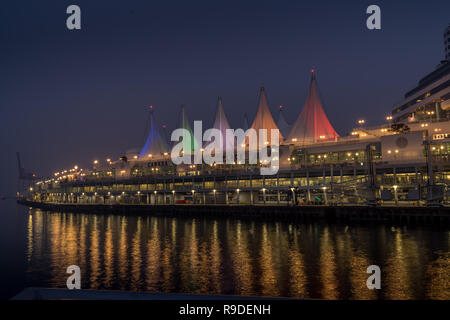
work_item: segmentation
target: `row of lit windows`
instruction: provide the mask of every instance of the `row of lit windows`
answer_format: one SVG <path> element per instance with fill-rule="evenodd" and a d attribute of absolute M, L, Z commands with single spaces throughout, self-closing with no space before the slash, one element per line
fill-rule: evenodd
<path fill-rule="evenodd" d="M 204 182 L 204 189 L 201 182 L 196 183 L 188 182 L 181 183 L 179 182 L 175 183 L 141 184 L 118 184 L 110 186 L 94 186 L 74 187 L 66 189 L 65 192 L 70 193 L 80 193 L 84 192 L 88 193 L 101 192 L 132 192 L 143 191 L 166 190 L 217 189 L 228 188 L 230 189 L 251 187 L 255 188 L 285 186 L 316 186 L 328 184 L 332 182 L 340 184 L 350 184 L 366 182 L 368 177 L 364 175 L 345 176 L 335 175 L 334 176 L 310 177 L 295 178 L 292 180 L 288 178 L 270 179 L 240 180 L 222 181 L 218 181 L 214 184 L 213 180 Z M 426 174 L 419 172 L 417 173 L 406 173 L 377 175 L 376 179 L 377 183 L 389 185 L 394 184 L 412 184 L 423 183 L 427 178 Z M 440 180 L 450 181 L 450 173 L 443 173 L 435 177 Z M 63 192 L 61 189 L 54 192 Z"/>
<path fill-rule="evenodd" d="M 417 103 L 419 103 L 426 98 L 450 86 L 450 80 L 445 82 L 430 90 L 430 91 L 415 98 L 406 103 L 393 111 L 392 114 L 395 114 L 410 107 L 411 106 Z"/>

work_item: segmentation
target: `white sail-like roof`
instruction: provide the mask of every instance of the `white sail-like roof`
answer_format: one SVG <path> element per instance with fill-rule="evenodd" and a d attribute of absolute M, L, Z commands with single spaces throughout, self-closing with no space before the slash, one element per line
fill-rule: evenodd
<path fill-rule="evenodd" d="M 234 148 L 234 141 L 227 141 L 226 136 L 226 130 L 231 128 L 225 113 L 222 98 L 223 97 L 219 96 L 218 99 L 215 120 L 212 128 L 218 129 L 221 133 L 222 134 L 223 148 L 224 151 L 230 149 L 230 150 Z"/>

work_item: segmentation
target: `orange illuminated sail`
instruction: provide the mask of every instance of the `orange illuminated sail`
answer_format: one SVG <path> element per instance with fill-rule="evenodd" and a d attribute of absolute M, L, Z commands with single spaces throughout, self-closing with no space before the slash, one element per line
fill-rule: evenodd
<path fill-rule="evenodd" d="M 254 120 L 250 128 L 255 129 L 259 135 L 259 129 L 267 129 L 267 136 L 270 141 L 271 134 L 271 129 L 279 129 L 274 120 L 270 111 L 266 96 L 264 87 L 262 86 L 260 90 L 260 94 L 259 99 L 257 112 Z M 283 140 L 283 136 L 280 131 L 279 136 L 281 142 Z"/>

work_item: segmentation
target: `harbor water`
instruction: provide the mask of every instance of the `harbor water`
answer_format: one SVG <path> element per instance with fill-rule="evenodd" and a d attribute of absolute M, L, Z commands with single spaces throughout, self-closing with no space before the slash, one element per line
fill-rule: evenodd
<path fill-rule="evenodd" d="M 17 205 L 11 201 L 2 201 L 0 222 L 2 264 L 1 269 L 2 297 L 6 299 L 26 287 L 65 288 L 68 275 L 65 270 L 72 264 L 81 268 L 81 285 L 83 289 L 103 289 L 171 293 L 207 294 L 330 299 L 450 299 L 450 233 L 448 228 L 367 223 L 361 224 L 298 223 L 230 218 L 190 218 L 143 215 L 120 215 L 46 212 Z M 368 277 L 367 266 L 376 265 L 381 268 L 381 290 L 368 290 L 366 283 Z"/>

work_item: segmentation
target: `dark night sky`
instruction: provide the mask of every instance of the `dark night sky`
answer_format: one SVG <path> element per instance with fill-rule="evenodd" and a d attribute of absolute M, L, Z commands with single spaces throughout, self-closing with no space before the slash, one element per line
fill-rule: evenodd
<path fill-rule="evenodd" d="M 158 121 L 173 129 L 176 123 L 180 104 L 185 102 L 191 120 L 200 119 L 212 124 L 218 94 L 222 95 L 229 120 L 234 127 L 241 127 L 244 112 L 254 116 L 260 83 L 265 84 L 272 111 L 276 112 L 280 104 L 285 105 L 285 117 L 292 123 L 298 115 L 305 101 L 309 82 L 309 70 L 315 67 L 323 101 L 330 120 L 341 135 L 349 132 L 358 118 L 366 118 L 368 125 L 381 123 L 395 102 L 423 76 L 434 68 L 444 56 L 442 33 L 450 21 L 450 1 L 273 1 L 194 1 L 136 1 L 70 1 L 54 0 L 36 1 L 4 0 L 0 12 L 0 147 L 2 151 L 0 178 L 0 194 L 13 195 L 16 188 L 17 170 L 15 151 L 21 151 L 25 167 L 45 175 L 74 165 L 87 166 L 95 159 L 116 158 L 125 150 L 143 145 L 145 137 L 147 106 L 153 104 Z M 378 4 L 382 11 L 382 31 L 368 31 L 365 25 L 366 9 L 369 4 Z M 66 7 L 71 4 L 80 5 L 82 12 L 82 31 L 69 31 L 66 27 Z"/>

